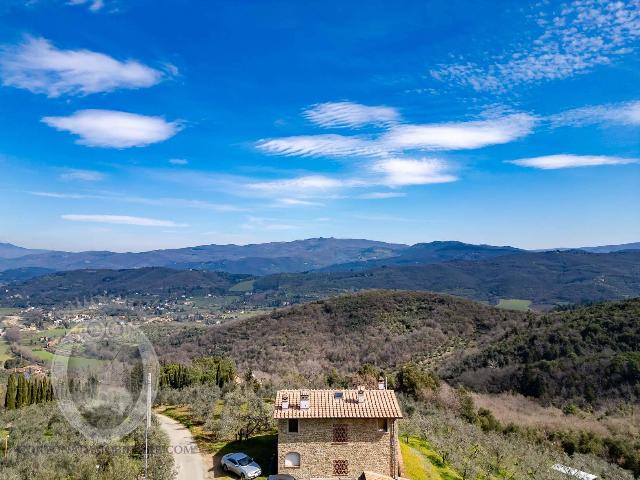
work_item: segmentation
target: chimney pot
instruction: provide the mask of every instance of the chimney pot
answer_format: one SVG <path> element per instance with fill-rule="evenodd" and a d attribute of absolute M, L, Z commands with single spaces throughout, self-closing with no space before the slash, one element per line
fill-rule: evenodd
<path fill-rule="evenodd" d="M 282 410 L 288 410 L 289 406 L 289 395 L 286 393 L 282 395 L 282 399 L 281 406 Z"/>
<path fill-rule="evenodd" d="M 308 391 L 302 391 L 300 395 L 300 409 L 304 410 L 309 409 L 309 400 L 310 396 Z"/>
<path fill-rule="evenodd" d="M 381 390 L 385 390 L 386 388 L 386 383 L 384 378 L 382 377 L 380 377 L 378 381 L 378 389 Z"/>
<path fill-rule="evenodd" d="M 365 389 L 363 386 L 359 386 L 358 388 L 357 397 L 358 403 L 361 404 L 365 403 Z"/>

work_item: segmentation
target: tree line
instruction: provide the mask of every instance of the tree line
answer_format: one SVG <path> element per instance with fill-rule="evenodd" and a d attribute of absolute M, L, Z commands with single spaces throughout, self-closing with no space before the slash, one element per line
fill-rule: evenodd
<path fill-rule="evenodd" d="M 181 389 L 192 385 L 203 384 L 214 384 L 221 388 L 234 380 L 237 374 L 237 368 L 235 363 L 231 358 L 216 356 L 211 357 L 204 357 L 196 359 L 190 364 L 174 363 L 170 363 L 162 365 L 159 379 L 160 388 L 166 388 Z"/>
<path fill-rule="evenodd" d="M 23 373 L 13 373 L 8 376 L 7 382 L 4 407 L 8 410 L 18 409 L 29 405 L 38 404 L 52 401 L 54 397 L 53 385 L 46 376 L 34 376 L 27 378 Z"/>

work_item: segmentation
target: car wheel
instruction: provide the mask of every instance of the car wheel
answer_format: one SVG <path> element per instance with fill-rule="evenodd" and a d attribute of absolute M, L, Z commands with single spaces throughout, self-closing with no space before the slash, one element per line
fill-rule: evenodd
<path fill-rule="evenodd" d="M 241 480 L 245 480 L 246 478 L 245 474 L 243 472 L 240 476 L 240 478 Z"/>
<path fill-rule="evenodd" d="M 224 464 L 223 462 L 222 467 L 222 468 L 224 472 L 228 472 L 228 467 L 225 462 Z"/>

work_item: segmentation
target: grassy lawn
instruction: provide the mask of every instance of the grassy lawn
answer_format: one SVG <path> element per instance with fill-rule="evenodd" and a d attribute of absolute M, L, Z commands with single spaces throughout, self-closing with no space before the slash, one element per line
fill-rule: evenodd
<path fill-rule="evenodd" d="M 233 286 L 229 288 L 229 291 L 234 292 L 243 292 L 252 291 L 254 286 L 255 280 L 247 280 L 238 283 Z"/>
<path fill-rule="evenodd" d="M 405 466 L 405 476 L 412 480 L 461 480 L 461 476 L 447 465 L 442 465 L 441 458 L 436 452 L 432 450 L 427 442 L 410 436 L 408 443 L 406 437 L 402 437 L 400 443 L 402 455 Z"/>
<path fill-rule="evenodd" d="M 528 311 L 532 302 L 530 300 L 518 299 L 500 299 L 497 307 L 509 310 L 524 311 Z"/>
<path fill-rule="evenodd" d="M 270 471 L 272 459 L 276 452 L 276 445 L 277 435 L 272 433 L 257 435 L 247 440 L 239 441 L 217 441 L 209 432 L 205 431 L 202 425 L 193 421 L 188 407 L 182 406 L 162 406 L 155 411 L 180 422 L 190 430 L 201 452 L 208 454 L 209 462 L 209 468 L 213 463 L 215 479 L 236 480 L 236 476 L 228 476 L 220 469 L 220 460 L 223 455 L 234 452 L 242 452 L 252 457 L 262 468 L 264 475 L 256 478 L 266 479 Z M 215 406 L 214 414 L 218 418 L 224 404 L 220 401 Z"/>

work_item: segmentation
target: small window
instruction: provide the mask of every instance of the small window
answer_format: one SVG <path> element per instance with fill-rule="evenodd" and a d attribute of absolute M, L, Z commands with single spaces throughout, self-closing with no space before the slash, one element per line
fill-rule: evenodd
<path fill-rule="evenodd" d="M 348 426 L 345 424 L 335 424 L 333 427 L 333 443 L 348 443 Z"/>
<path fill-rule="evenodd" d="M 296 452 L 290 452 L 285 455 L 285 467 L 290 468 L 299 468 L 300 466 L 300 454 Z"/>
<path fill-rule="evenodd" d="M 288 432 L 291 433 L 298 433 L 299 431 L 299 424 L 298 419 L 289 419 L 288 422 Z"/>
<path fill-rule="evenodd" d="M 334 395 L 335 400 L 342 400 L 343 398 L 343 392 L 341 391 L 337 391 L 339 392 L 335 392 Z"/>
<path fill-rule="evenodd" d="M 345 476 L 349 474 L 348 464 L 348 460 L 334 460 L 333 463 L 333 475 L 338 476 Z"/>
<path fill-rule="evenodd" d="M 378 419 L 378 431 L 383 432 L 388 432 L 388 420 L 386 419 Z"/>

